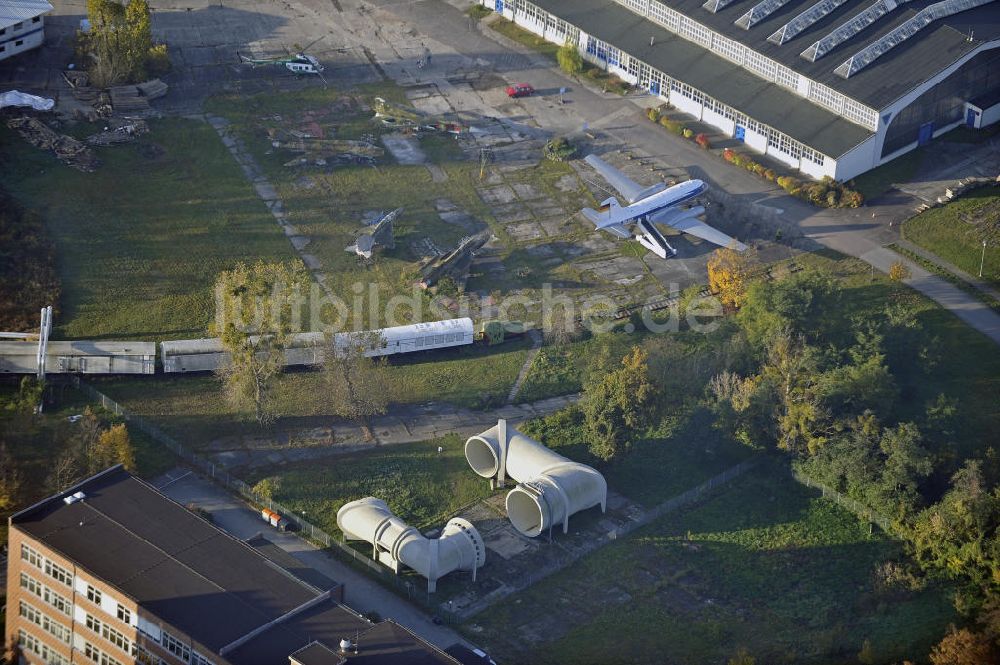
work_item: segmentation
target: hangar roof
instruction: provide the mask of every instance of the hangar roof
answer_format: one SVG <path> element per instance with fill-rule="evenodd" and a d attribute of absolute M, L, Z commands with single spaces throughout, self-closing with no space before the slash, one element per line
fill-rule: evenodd
<path fill-rule="evenodd" d="M 691 85 L 720 101 L 828 156 L 838 157 L 872 136 L 872 132 L 810 102 L 776 84 L 768 82 L 737 65 L 688 40 L 684 39 L 612 2 L 605 0 L 531 0 L 538 6 L 673 77 Z"/>
<path fill-rule="evenodd" d="M 663 4 L 776 61 L 851 98 L 878 110 L 883 108 L 982 44 L 1000 38 L 1000 3 L 995 2 L 934 21 L 914 36 L 884 54 L 867 67 L 846 79 L 834 73 L 834 69 L 855 54 L 919 12 L 941 0 L 916 0 L 899 4 L 895 9 L 842 43 L 813 63 L 799 55 L 810 46 L 873 4 L 874 0 L 848 0 L 781 46 L 768 41 L 768 36 L 820 0 L 791 0 L 747 30 L 733 23 L 760 0 L 736 0 L 714 14 L 703 7 L 704 0 L 661 0 Z"/>
<path fill-rule="evenodd" d="M 44 0 L 0 0 L 0 28 L 4 28 L 25 21 L 53 10 L 53 6 L 48 2 Z"/>

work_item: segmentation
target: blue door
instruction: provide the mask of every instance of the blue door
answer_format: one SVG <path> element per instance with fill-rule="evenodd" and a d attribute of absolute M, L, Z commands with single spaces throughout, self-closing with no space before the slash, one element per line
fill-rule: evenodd
<path fill-rule="evenodd" d="M 929 144 L 932 138 L 933 128 L 933 121 L 920 126 L 918 137 L 918 145 L 922 146 Z"/>
<path fill-rule="evenodd" d="M 495 0 L 495 11 L 498 13 L 502 13 L 504 10 L 504 5 L 503 0 Z"/>
<path fill-rule="evenodd" d="M 660 85 L 659 81 L 651 81 L 649 88 L 650 93 L 654 95 L 659 95 Z"/>
<path fill-rule="evenodd" d="M 978 112 L 971 108 L 967 109 L 966 124 L 968 127 L 973 128 L 976 126 L 976 119 L 978 115 Z"/>
<path fill-rule="evenodd" d="M 740 141 L 745 141 L 745 128 L 742 126 L 736 125 L 735 128 L 734 138 Z"/>

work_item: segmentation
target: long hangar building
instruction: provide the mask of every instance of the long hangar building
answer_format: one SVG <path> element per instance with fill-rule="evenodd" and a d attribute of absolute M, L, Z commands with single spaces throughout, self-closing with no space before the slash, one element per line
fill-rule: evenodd
<path fill-rule="evenodd" d="M 666 100 L 679 109 L 810 176 L 846 180 L 882 164 L 963 123 L 978 128 L 1000 120 L 1000 4 L 994 0 L 490 0 L 483 0 L 484 5 L 554 43 L 574 42 L 587 60 Z"/>

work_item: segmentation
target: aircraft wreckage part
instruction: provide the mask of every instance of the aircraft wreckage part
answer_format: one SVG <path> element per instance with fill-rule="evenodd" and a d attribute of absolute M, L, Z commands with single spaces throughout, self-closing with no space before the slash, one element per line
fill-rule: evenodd
<path fill-rule="evenodd" d="M 367 497 L 344 504 L 337 513 L 337 524 L 347 540 L 361 540 L 373 544 L 373 557 L 398 573 L 401 565 L 412 569 L 428 580 L 428 592 L 434 592 L 437 580 L 454 571 L 472 571 L 474 581 L 477 569 L 484 565 L 486 553 L 484 541 L 474 526 L 463 518 L 453 518 L 445 526 L 438 538 L 428 538 L 393 514 L 384 501 L 373 497 Z"/>
<path fill-rule="evenodd" d="M 502 487 L 507 476 L 520 483 L 506 496 L 506 506 L 509 518 L 516 529 L 525 536 L 535 537 L 559 523 L 567 533 L 569 516 L 585 509 L 600 505 L 602 512 L 606 509 L 607 487 L 604 477 L 596 470 L 586 465 L 569 460 L 500 420 L 497 425 L 478 435 L 469 438 L 465 445 L 465 454 L 470 467 L 479 475 Z"/>

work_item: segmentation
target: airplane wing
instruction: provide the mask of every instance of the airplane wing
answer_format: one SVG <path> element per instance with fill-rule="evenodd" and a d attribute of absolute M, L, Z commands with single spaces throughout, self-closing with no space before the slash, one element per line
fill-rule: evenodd
<path fill-rule="evenodd" d="M 585 161 L 590 165 L 616 190 L 630 203 L 634 202 L 638 198 L 639 194 L 647 188 L 633 181 L 620 171 L 595 155 L 591 154 L 586 157 Z"/>
<path fill-rule="evenodd" d="M 741 252 L 746 250 L 747 246 L 726 234 L 691 216 L 685 216 L 664 222 L 678 231 L 701 238 L 711 243 L 724 247 L 729 247 Z"/>

